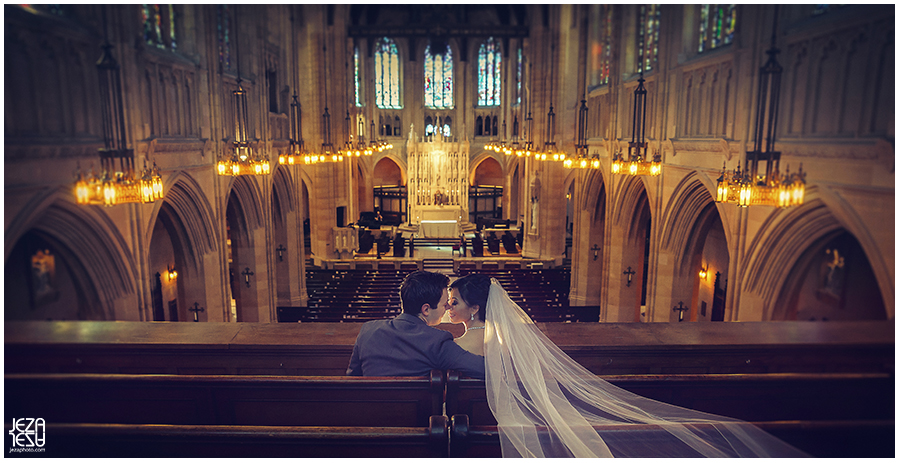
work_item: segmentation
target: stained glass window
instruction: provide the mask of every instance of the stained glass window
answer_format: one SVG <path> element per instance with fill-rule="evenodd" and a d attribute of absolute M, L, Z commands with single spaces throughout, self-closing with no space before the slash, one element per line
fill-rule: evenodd
<path fill-rule="evenodd" d="M 398 49 L 396 43 L 390 39 L 385 37 L 378 39 L 375 44 L 374 56 L 375 74 L 375 88 L 376 104 L 378 108 L 401 109 L 400 96 L 400 61 Z"/>
<path fill-rule="evenodd" d="M 361 82 L 360 67 L 359 50 L 358 46 L 354 46 L 354 85 L 355 105 L 359 107 L 363 106 L 361 94 Z"/>
<path fill-rule="evenodd" d="M 591 25 L 590 36 L 590 57 L 591 61 L 590 78 L 590 86 L 608 85 L 609 81 L 612 43 L 612 15 L 613 11 L 611 5 L 591 5 L 590 20 Z"/>
<path fill-rule="evenodd" d="M 480 45 L 478 53 L 478 106 L 500 106 L 501 84 L 501 56 L 499 42 L 491 37 Z"/>
<path fill-rule="evenodd" d="M 177 48 L 176 33 L 176 13 L 174 5 L 142 4 L 141 13 L 141 18 L 143 26 L 143 39 L 147 45 L 155 46 L 162 49 L 168 48 L 173 50 Z"/>
<path fill-rule="evenodd" d="M 452 52 L 448 44 L 442 45 L 443 50 L 432 50 L 430 43 L 425 50 L 424 70 L 425 102 L 425 107 L 436 109 L 451 109 L 453 105 L 453 71 Z"/>
<path fill-rule="evenodd" d="M 228 5 L 218 5 L 217 10 L 217 33 L 219 60 L 224 70 L 230 70 L 231 66 L 230 45 L 231 45 L 230 22 L 230 13 Z"/>
<path fill-rule="evenodd" d="M 517 51 L 516 81 L 516 100 L 515 105 L 521 104 L 522 96 L 523 65 L 523 52 L 522 48 L 518 48 Z"/>
<path fill-rule="evenodd" d="M 736 24 L 736 19 L 737 13 L 735 5 L 717 5 L 703 4 L 700 11 L 699 42 L 698 52 L 702 52 L 732 43 Z"/>
<path fill-rule="evenodd" d="M 638 54 L 637 67 L 636 71 L 642 71 L 647 72 L 655 69 L 658 58 L 658 44 L 661 9 L 659 4 L 641 5 L 638 27 L 637 46 Z"/>

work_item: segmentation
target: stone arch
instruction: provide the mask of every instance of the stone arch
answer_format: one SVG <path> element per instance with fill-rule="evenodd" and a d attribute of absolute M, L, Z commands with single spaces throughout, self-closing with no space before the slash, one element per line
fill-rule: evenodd
<path fill-rule="evenodd" d="M 171 207 L 183 226 L 189 243 L 188 250 L 198 256 L 218 250 L 219 245 L 222 241 L 219 236 L 220 231 L 213 221 L 213 210 L 199 183 L 190 174 L 183 172 L 178 172 L 169 179 L 170 186 L 165 189 L 165 196 L 162 202 L 156 205 L 148 223 L 146 234 L 148 242 L 153 229 L 153 225 L 163 203 Z"/>
<path fill-rule="evenodd" d="M 614 223 L 620 224 L 626 230 L 627 236 L 631 239 L 635 237 L 635 232 L 640 226 L 641 214 L 635 213 L 640 211 L 643 205 L 642 202 L 649 201 L 649 195 L 641 178 L 633 176 L 628 176 L 621 186 L 618 200 L 614 205 L 613 210 L 610 216 L 614 221 Z"/>
<path fill-rule="evenodd" d="M 743 291 L 756 294 L 760 297 L 764 319 L 772 313 L 772 308 L 785 283 L 785 277 L 809 247 L 844 228 L 821 199 L 813 199 L 800 206 L 775 212 L 763 225 L 759 232 L 749 245 L 749 257 L 741 278 Z"/>
<path fill-rule="evenodd" d="M 245 222 L 241 224 L 245 232 L 260 227 L 264 225 L 265 221 L 263 215 L 262 196 L 259 190 L 257 183 L 249 178 L 251 176 L 238 176 L 233 179 L 227 198 L 234 194 L 238 201 Z"/>
<path fill-rule="evenodd" d="M 469 168 L 468 179 L 469 185 L 474 185 L 476 170 L 480 164 L 489 158 L 497 162 L 501 170 L 501 175 L 505 177 L 507 174 L 507 164 L 503 158 L 507 157 L 494 152 L 484 151 L 471 160 L 469 164 Z"/>
<path fill-rule="evenodd" d="M 6 234 L 6 260 L 18 241 L 32 229 L 48 238 L 65 250 L 64 257 L 79 268 L 76 282 L 87 293 L 94 296 L 100 307 L 98 311 L 99 318 L 109 320 L 140 319 L 140 311 L 128 312 L 131 308 L 128 303 L 123 304 L 123 300 L 135 301 L 136 288 L 135 283 L 136 268 L 134 260 L 128 250 L 128 245 L 111 219 L 102 207 L 78 205 L 71 201 L 71 193 L 61 188 L 42 197 L 38 197 L 14 219 Z"/>
<path fill-rule="evenodd" d="M 372 165 L 371 174 L 373 178 L 378 164 L 384 159 L 388 159 L 394 162 L 399 169 L 400 172 L 402 185 L 408 185 L 408 165 L 394 153 L 387 153 L 376 157 L 373 161 Z"/>
<path fill-rule="evenodd" d="M 712 216 L 717 215 L 714 201 L 707 186 L 703 184 L 696 172 L 691 172 L 678 183 L 670 197 L 661 221 L 660 248 L 668 250 L 675 258 L 675 271 L 681 274 L 690 268 L 688 260 L 690 250 L 698 240 L 705 238 L 704 230 L 708 231 L 709 224 Z"/>
<path fill-rule="evenodd" d="M 290 171 L 286 167 L 279 165 L 273 174 L 273 189 L 277 192 L 283 212 L 289 212 L 294 210 L 294 206 L 297 200 L 295 191 L 292 187 L 293 182 Z M 277 211 L 278 213 L 282 213 L 282 211 Z"/>

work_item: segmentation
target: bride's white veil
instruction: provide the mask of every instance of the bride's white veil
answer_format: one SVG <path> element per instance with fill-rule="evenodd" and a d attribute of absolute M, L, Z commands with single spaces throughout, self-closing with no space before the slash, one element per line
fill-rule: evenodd
<path fill-rule="evenodd" d="M 636 395 L 602 380 L 573 360 L 545 336 L 493 277 L 487 302 L 484 348 L 488 405 L 497 420 L 503 457 L 809 457 L 799 450 L 746 422 L 678 407 Z"/>

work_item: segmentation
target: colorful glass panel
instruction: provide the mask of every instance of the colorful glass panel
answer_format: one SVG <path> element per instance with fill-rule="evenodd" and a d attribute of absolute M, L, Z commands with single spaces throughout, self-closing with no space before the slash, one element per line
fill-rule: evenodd
<path fill-rule="evenodd" d="M 733 42 L 736 23 L 737 10 L 735 5 L 715 5 L 703 4 L 700 10 L 699 40 L 698 51 L 701 53 Z"/>
<path fill-rule="evenodd" d="M 387 37 L 379 39 L 375 45 L 374 59 L 375 65 L 375 82 L 376 104 L 378 108 L 397 109 L 401 109 L 400 98 L 400 76 L 399 53 L 395 42 Z"/>
<path fill-rule="evenodd" d="M 431 43 L 425 49 L 424 77 L 425 93 L 425 103 L 426 107 L 434 109 L 451 109 L 453 106 L 453 81 L 452 76 L 453 72 L 452 51 L 448 45 L 442 53 L 436 54 L 431 50 Z"/>
<path fill-rule="evenodd" d="M 492 36 L 480 45 L 478 55 L 478 106 L 500 106 L 500 101 L 501 85 L 500 81 L 501 73 L 501 57 L 499 43 Z"/>
<path fill-rule="evenodd" d="M 642 5 L 640 8 L 640 14 L 638 27 L 637 48 L 639 52 L 637 64 L 637 71 L 649 72 L 655 69 L 658 59 L 658 46 L 661 11 L 660 5 L 654 4 L 652 5 Z"/>
<path fill-rule="evenodd" d="M 522 48 L 518 48 L 517 51 L 516 81 L 516 105 L 521 104 L 522 96 L 523 65 L 523 52 Z"/>
<path fill-rule="evenodd" d="M 363 106 L 361 99 L 361 90 L 360 71 L 359 48 L 355 46 L 354 49 L 354 85 L 355 105 L 359 107 Z"/>
<path fill-rule="evenodd" d="M 169 45 L 172 50 L 177 49 L 176 32 L 175 19 L 176 14 L 175 12 L 174 5 L 170 4 L 168 6 L 169 28 Z"/>
<path fill-rule="evenodd" d="M 228 5 L 219 5 L 217 8 L 217 28 L 219 60 L 222 65 L 224 70 L 231 70 L 230 41 L 230 14 Z"/>
<path fill-rule="evenodd" d="M 612 7 L 609 5 L 592 5 L 590 12 L 590 38 L 589 49 L 591 67 L 590 70 L 590 86 L 608 85 L 609 80 L 612 40 Z"/>

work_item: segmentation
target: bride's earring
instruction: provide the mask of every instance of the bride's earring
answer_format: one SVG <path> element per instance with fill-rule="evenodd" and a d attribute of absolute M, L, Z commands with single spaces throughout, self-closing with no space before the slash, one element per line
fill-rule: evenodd
<path fill-rule="evenodd" d="M 475 314 L 473 314 L 475 313 L 471 314 L 470 319 L 470 321 L 474 321 L 475 319 Z"/>

